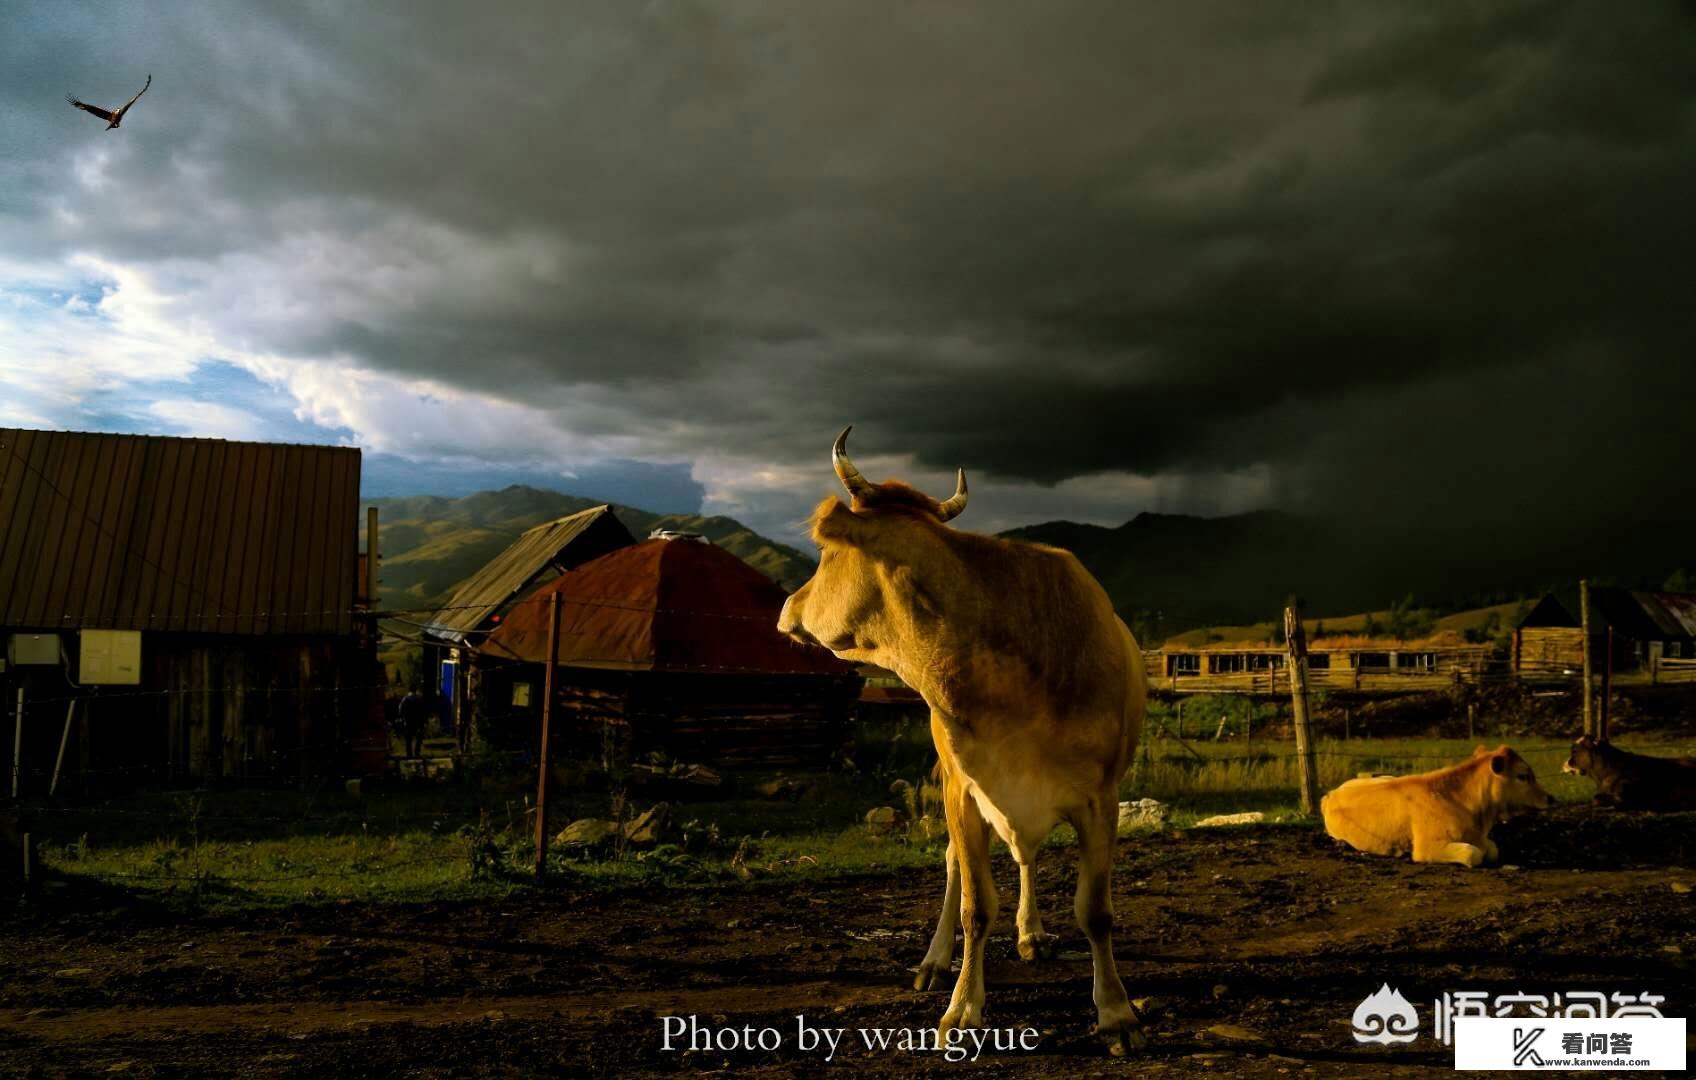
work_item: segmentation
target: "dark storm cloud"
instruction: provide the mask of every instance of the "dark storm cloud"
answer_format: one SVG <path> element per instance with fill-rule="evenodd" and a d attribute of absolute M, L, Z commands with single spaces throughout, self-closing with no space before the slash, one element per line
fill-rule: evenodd
<path fill-rule="evenodd" d="M 1045 484 L 1107 470 L 1173 480 L 1268 467 L 1276 497 L 1293 504 L 1393 520 L 1448 515 L 1506 523 L 1594 480 L 1619 512 L 1675 487 L 1685 473 L 1676 402 L 1691 400 L 1690 315 L 1696 24 L 1677 4 L 701 4 L 287 6 L 231 19 L 199 7 L 91 16 L 38 7 L 8 50 L 7 120 L 27 151 L 8 165 L 0 240 L 21 258 L 81 250 L 157 265 L 194 293 L 221 334 L 285 355 L 331 355 L 552 408 L 574 431 L 645 436 L 656 456 L 733 452 L 761 462 L 809 461 L 848 419 L 868 448 Z M 35 107 L 62 92 L 117 96 L 147 69 L 158 79 L 118 141 Z M 77 203 L 81 224 L 56 223 L 53 207 L 90 143 L 107 149 L 121 204 Z"/>

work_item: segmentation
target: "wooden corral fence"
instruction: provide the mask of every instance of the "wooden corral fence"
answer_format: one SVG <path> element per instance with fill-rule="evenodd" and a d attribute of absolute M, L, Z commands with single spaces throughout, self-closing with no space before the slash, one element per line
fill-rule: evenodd
<path fill-rule="evenodd" d="M 1355 646 L 1327 648 L 1309 643 L 1307 682 L 1309 690 L 1345 690 L 1354 692 L 1392 694 L 1439 690 L 1454 686 L 1501 679 L 1508 674 L 1505 663 L 1489 645 L 1396 648 L 1383 646 Z M 1235 694 L 1282 697 L 1292 693 L 1288 665 L 1283 646 L 1268 645 L 1260 648 L 1171 648 L 1145 651 L 1144 658 L 1151 690 L 1175 694 Z"/>
<path fill-rule="evenodd" d="M 1655 682 L 1661 684 L 1696 683 L 1696 659 L 1681 659 L 1659 658 L 1652 673 Z"/>

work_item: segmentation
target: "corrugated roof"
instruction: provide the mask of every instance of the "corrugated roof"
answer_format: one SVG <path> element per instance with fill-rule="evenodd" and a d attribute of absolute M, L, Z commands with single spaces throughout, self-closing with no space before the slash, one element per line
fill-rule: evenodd
<path fill-rule="evenodd" d="M 356 571 L 360 450 L 353 448 L 0 428 L 0 626 L 57 630 L 90 627 L 231 634 L 351 634 Z"/>
<path fill-rule="evenodd" d="M 1668 637 L 1696 637 L 1696 596 L 1684 594 L 1649 592 L 1638 592 L 1633 594 L 1646 613 Z"/>
<path fill-rule="evenodd" d="M 1676 593 L 1636 591 L 1610 586 L 1590 586 L 1592 635 L 1603 633 L 1611 626 L 1617 634 L 1636 640 L 1696 637 L 1696 596 Z M 1521 620 L 1520 627 L 1566 626 L 1575 627 L 1582 625 L 1578 590 L 1574 587 L 1548 594 Z"/>
<path fill-rule="evenodd" d="M 777 631 L 776 622 L 787 595 L 782 588 L 732 554 L 712 544 L 688 539 L 652 539 L 614 551 L 568 572 L 513 609 L 482 647 L 486 656 L 540 662 L 546 657 L 549 611 L 546 596 L 556 592 L 562 597 L 557 661 L 564 666 L 622 670 L 769 675 L 848 675 L 855 670 L 820 647 L 800 645 Z"/>
<path fill-rule="evenodd" d="M 436 636 L 456 641 L 477 628 L 526 589 L 538 575 L 551 566 L 564 571 L 619 547 L 635 543 L 634 538 L 605 504 L 527 529 L 506 549 L 460 585 L 446 604 L 426 621 L 428 631 Z"/>

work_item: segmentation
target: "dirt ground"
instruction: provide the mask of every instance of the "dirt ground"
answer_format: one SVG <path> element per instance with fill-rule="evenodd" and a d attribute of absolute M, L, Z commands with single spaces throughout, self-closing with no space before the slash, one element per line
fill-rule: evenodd
<path fill-rule="evenodd" d="M 909 989 L 941 895 L 942 874 L 626 895 L 555 890 L 494 903 L 308 907 L 238 916 L 187 916 L 139 906 L 132 897 L 78 886 L 50 890 L 45 904 L 9 911 L 0 925 L 0 1072 L 27 1075 L 640 1075 L 687 1070 L 782 1076 L 845 1067 L 870 1076 L 967 1070 L 1042 1076 L 1220 1073 L 1313 1076 L 1451 1072 L 1453 1054 L 1432 1039 L 1431 1001 L 1446 990 L 1657 992 L 1667 1015 L 1686 1015 L 1696 942 L 1696 815 L 1628 816 L 1571 808 L 1501 826 L 1496 836 L 1511 868 L 1472 870 L 1371 858 L 1343 850 L 1318 831 L 1285 827 L 1161 834 L 1123 840 L 1116 871 L 1117 953 L 1131 994 L 1153 998 L 1149 1046 L 1130 1060 L 1110 1058 L 1090 1032 L 1089 962 L 1083 936 L 1070 925 L 1071 853 L 1051 850 L 1041 868 L 1041 909 L 1059 940 L 1055 958 L 1029 965 L 1014 957 L 1007 931 L 1014 899 L 1011 861 L 998 858 L 1004 912 L 991 945 L 987 1023 L 1034 1031 L 1035 1049 L 984 1054 L 977 1062 L 950 1063 L 935 1051 L 866 1050 L 854 1028 L 927 1028 L 941 1016 L 947 994 Z M 1386 981 L 1418 1006 L 1422 1038 L 1395 1050 L 1355 1044 L 1348 1025 L 1355 1005 Z M 662 1017 L 693 1015 L 707 1028 L 776 1028 L 776 1051 L 664 1051 Z M 797 1013 L 813 1027 L 850 1028 L 832 1064 L 797 1047 Z"/>

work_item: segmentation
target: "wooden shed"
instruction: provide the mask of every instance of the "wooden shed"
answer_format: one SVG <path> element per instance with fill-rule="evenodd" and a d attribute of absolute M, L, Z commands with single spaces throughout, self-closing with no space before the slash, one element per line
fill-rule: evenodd
<path fill-rule="evenodd" d="M 560 597 L 554 729 L 565 752 L 617 765 L 656 750 L 676 759 L 722 766 L 822 763 L 840 741 L 862 684 L 858 672 L 823 649 L 794 643 L 775 629 L 785 590 L 735 556 L 699 537 L 675 534 L 655 538 L 611 552 L 568 571 L 511 610 L 479 651 L 480 699 L 491 733 L 504 730 L 534 743 L 542 700 L 551 596 Z"/>
<path fill-rule="evenodd" d="M 385 750 L 372 637 L 357 618 L 359 449 L 127 435 L 0 429 L 0 637 L 7 647 L 0 685 L 8 713 L 24 700 L 23 770 L 44 790 L 62 738 L 70 739 L 66 772 L 91 777 L 232 777 L 350 771 L 361 752 Z"/>
<path fill-rule="evenodd" d="M 528 529 L 501 553 L 459 585 L 444 605 L 426 619 L 422 634 L 424 670 L 441 696 L 437 699 L 444 712 L 444 726 L 457 732 L 462 746 L 468 745 L 475 665 L 470 662 L 479 642 L 497 627 L 513 607 L 560 574 L 608 552 L 636 543 L 634 537 L 605 503 Z"/>
<path fill-rule="evenodd" d="M 1589 587 L 1591 615 L 1591 658 L 1594 669 L 1601 672 L 1608 664 L 1609 641 L 1612 645 L 1612 667 L 1615 672 L 1640 672 L 1653 669 L 1663 660 L 1681 662 L 1696 658 L 1696 595 L 1643 591 L 1604 586 Z M 1515 632 L 1512 662 L 1515 671 L 1525 677 L 1562 677 L 1582 671 L 1584 655 L 1581 606 L 1577 587 L 1546 594 L 1523 618 Z"/>
<path fill-rule="evenodd" d="M 1353 636 L 1331 636 L 1308 639 L 1309 686 L 1323 689 L 1396 692 L 1438 688 L 1482 675 L 1496 651 L 1489 645 L 1466 642 L 1459 634 L 1442 633 L 1415 640 Z M 1144 656 L 1153 688 L 1183 692 L 1288 692 L 1285 646 L 1264 641 L 1217 643 L 1197 646 L 1169 644 Z"/>

